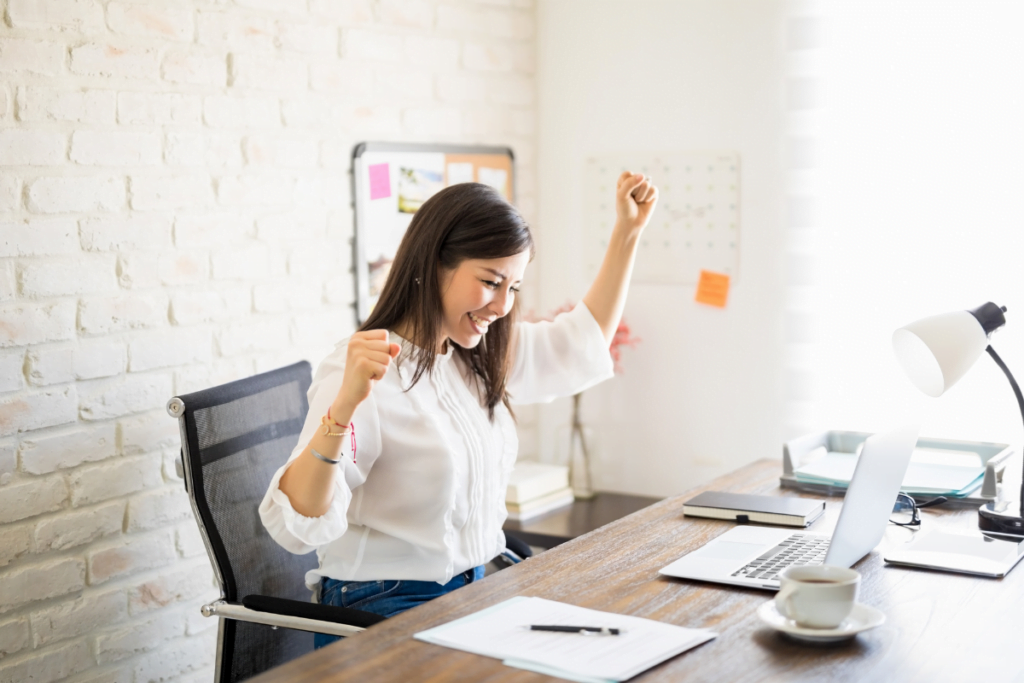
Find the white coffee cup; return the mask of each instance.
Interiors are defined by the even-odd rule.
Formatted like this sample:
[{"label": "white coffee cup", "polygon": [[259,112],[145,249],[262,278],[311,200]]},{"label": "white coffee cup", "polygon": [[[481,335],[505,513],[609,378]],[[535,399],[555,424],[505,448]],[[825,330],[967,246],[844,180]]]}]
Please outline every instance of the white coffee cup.
[{"label": "white coffee cup", "polygon": [[805,628],[832,629],[838,627],[850,613],[855,603],[860,577],[857,571],[843,567],[826,565],[790,566],[779,575],[781,587],[775,598],[776,610],[786,618]]}]

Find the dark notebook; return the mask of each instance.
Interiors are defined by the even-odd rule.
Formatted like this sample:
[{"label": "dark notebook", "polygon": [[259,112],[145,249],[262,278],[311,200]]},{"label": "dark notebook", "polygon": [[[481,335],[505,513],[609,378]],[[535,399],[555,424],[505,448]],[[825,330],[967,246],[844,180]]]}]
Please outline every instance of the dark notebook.
[{"label": "dark notebook", "polygon": [[803,498],[768,496],[707,491],[685,502],[683,510],[684,515],[738,521],[742,523],[755,522],[767,524],[806,527],[818,518],[824,511],[825,501]]}]

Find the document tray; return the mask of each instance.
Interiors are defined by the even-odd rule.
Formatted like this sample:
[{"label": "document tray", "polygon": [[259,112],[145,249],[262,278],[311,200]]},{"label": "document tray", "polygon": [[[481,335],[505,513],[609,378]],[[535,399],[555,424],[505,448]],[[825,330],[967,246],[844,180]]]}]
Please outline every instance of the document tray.
[{"label": "document tray", "polygon": [[[783,443],[783,473],[780,479],[780,486],[828,496],[844,496],[846,487],[803,482],[796,479],[795,470],[810,461],[821,450],[854,453],[872,433],[864,432],[831,430],[809,434]],[[959,453],[968,452],[977,455],[985,469],[981,487],[965,497],[949,499],[945,507],[975,507],[997,499],[1006,463],[1015,451],[1007,444],[920,437],[915,448],[941,452]]]}]

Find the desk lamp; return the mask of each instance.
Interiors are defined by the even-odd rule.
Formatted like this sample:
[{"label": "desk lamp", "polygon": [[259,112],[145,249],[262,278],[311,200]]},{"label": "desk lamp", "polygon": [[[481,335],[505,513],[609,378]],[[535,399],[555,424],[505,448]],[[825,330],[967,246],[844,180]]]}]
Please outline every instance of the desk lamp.
[{"label": "desk lamp", "polygon": [[[1006,323],[1004,315],[1007,309],[990,302],[968,311],[959,311],[923,318],[893,332],[892,342],[895,355],[912,382],[926,395],[938,397],[954,385],[973,365],[985,350],[1006,375],[1015,394],[1024,419],[1024,397],[1019,386],[1005,364],[989,343],[989,335]],[[1020,537],[1024,537],[1024,486],[1019,500],[989,502],[979,508],[979,527],[986,531]]]}]

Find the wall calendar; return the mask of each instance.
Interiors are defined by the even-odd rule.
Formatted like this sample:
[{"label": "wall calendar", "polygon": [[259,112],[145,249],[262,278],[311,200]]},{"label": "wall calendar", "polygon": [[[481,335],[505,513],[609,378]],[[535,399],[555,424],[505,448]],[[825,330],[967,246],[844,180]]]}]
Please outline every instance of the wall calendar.
[{"label": "wall calendar", "polygon": [[740,173],[739,154],[730,152],[686,152],[658,154],[619,154],[592,157],[586,160],[584,198],[585,273],[589,280],[595,276],[602,260],[615,219],[614,192],[618,176],[625,170],[644,173],[652,178],[660,192],[658,206],[642,237],[633,276],[633,282],[660,284],[696,284],[702,269],[727,274],[735,281],[738,271],[740,222],[739,201]]}]

